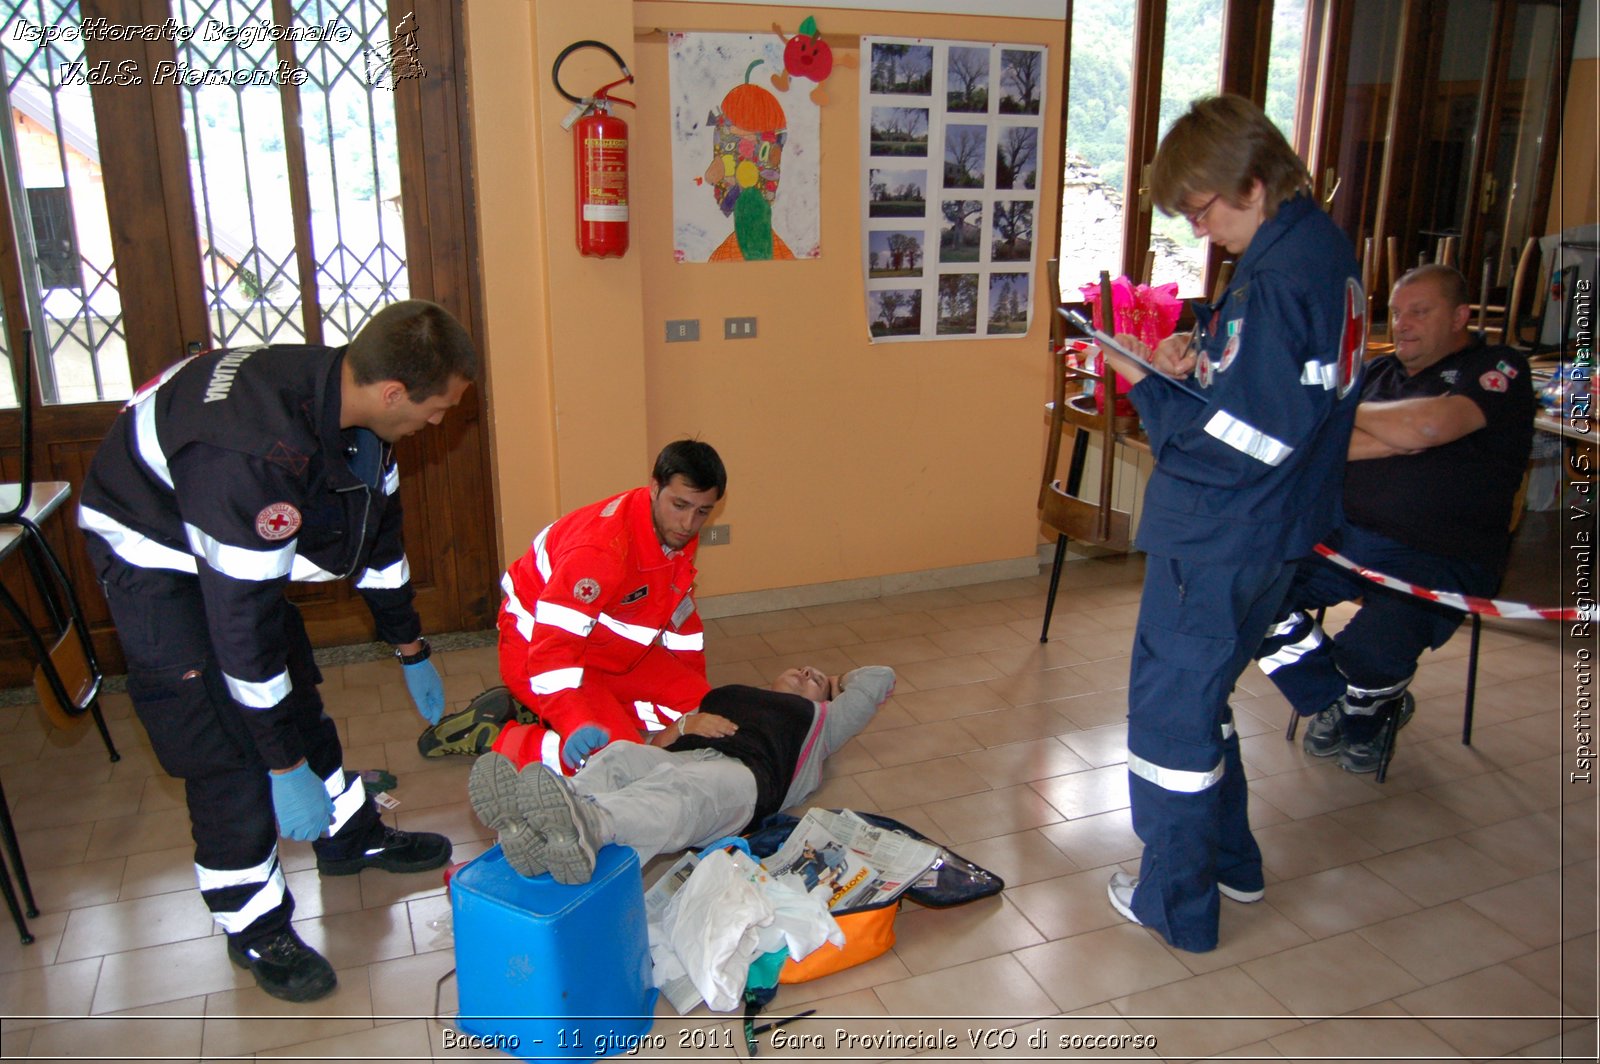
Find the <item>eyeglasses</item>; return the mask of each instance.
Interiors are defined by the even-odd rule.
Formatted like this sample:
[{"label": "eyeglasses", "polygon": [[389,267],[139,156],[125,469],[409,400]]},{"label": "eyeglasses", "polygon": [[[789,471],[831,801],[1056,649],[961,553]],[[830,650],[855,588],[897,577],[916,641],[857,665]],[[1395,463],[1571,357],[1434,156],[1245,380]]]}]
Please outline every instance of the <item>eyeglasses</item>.
[{"label": "eyeglasses", "polygon": [[1201,223],[1220,197],[1220,193],[1212,196],[1210,200],[1196,212],[1179,212],[1192,227],[1196,227]]}]

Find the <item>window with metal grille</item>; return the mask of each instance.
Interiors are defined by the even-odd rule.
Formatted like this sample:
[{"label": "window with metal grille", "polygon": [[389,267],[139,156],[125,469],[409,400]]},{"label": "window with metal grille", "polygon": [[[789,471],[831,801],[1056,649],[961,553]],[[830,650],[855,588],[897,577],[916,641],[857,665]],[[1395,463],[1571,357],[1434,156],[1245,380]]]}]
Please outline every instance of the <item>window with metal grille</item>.
[{"label": "window with metal grille", "polygon": [[[407,65],[406,30],[394,33],[382,0],[172,0],[171,17],[192,31],[173,41],[174,59],[111,88],[118,92],[178,90],[211,345],[238,346],[279,342],[345,343],[380,306],[408,295],[394,98],[397,81],[423,72]],[[132,391],[122,306],[117,284],[91,89],[119,69],[97,70],[85,55],[80,4],[63,0],[0,0],[0,58],[10,119],[5,133],[6,178],[19,232],[25,233],[23,297],[40,346],[40,390],[46,404],[125,399]]]},{"label": "window with metal grille", "polygon": [[[387,6],[377,0],[304,0],[293,4],[288,22],[274,22],[290,5],[281,0],[180,0],[174,14],[198,32],[177,47],[183,100],[208,311],[216,346],[282,342],[345,342],[381,305],[408,296],[394,107],[393,70],[372,59],[393,54]],[[243,30],[267,24],[289,27],[297,39],[274,42],[210,27]],[[245,84],[253,72],[269,84]]]}]

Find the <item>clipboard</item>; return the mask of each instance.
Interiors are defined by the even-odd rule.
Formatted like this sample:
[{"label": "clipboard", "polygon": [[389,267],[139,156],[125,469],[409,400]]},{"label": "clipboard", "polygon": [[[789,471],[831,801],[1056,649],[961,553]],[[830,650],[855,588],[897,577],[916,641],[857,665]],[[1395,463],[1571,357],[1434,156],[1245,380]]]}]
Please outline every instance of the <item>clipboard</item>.
[{"label": "clipboard", "polygon": [[1203,403],[1210,403],[1209,398],[1185,380],[1171,376],[1157,368],[1153,363],[1134,353],[1119,343],[1111,336],[1094,328],[1092,324],[1079,313],[1057,306],[1057,312],[1082,333],[1091,337],[1100,345],[1123,356],[1141,367],[1151,376],[1158,377]]}]

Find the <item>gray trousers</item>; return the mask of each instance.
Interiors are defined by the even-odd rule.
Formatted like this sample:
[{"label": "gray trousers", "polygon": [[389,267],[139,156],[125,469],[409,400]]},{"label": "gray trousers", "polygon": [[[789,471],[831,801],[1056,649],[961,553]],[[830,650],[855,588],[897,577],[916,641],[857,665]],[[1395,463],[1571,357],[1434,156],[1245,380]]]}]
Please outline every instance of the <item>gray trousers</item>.
[{"label": "gray trousers", "polygon": [[[756,799],[755,777],[744,764],[709,748],[677,753],[645,744],[620,742],[605,746],[571,779],[572,787],[600,809],[603,841],[634,847],[642,864],[662,853],[702,847],[745,828],[754,812]],[[819,712],[807,744],[808,754],[797,767],[783,804],[788,808],[806,800],[820,785],[824,760],[861,731],[894,689],[894,673],[888,667],[865,667],[846,675],[846,690]]]},{"label": "gray trousers", "polygon": [[741,763],[708,748],[681,753],[639,743],[616,742],[593,756],[571,780],[574,790],[591,799],[601,812],[602,840],[634,847],[642,865],[660,853],[698,848],[743,829],[754,812],[757,790],[753,774]]}]

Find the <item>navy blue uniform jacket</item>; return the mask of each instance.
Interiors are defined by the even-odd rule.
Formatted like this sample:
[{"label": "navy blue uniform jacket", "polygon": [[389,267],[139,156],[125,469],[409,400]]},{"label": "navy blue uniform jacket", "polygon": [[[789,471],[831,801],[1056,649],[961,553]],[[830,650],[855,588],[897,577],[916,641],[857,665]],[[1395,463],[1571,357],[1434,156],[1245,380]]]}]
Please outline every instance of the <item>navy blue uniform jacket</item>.
[{"label": "navy blue uniform jacket", "polygon": [[[378,639],[394,644],[410,642],[421,633],[402,542],[399,476],[392,450],[367,430],[340,430],[342,348],[283,345],[203,354],[179,363],[139,391],[119,415],[86,475],[79,515],[80,527],[104,540],[121,562],[136,569],[194,575],[205,604],[214,656],[228,691],[269,768],[289,767],[303,756],[299,735],[289,722],[285,585],[288,580],[325,581],[352,577],[376,620]],[[356,475],[351,463],[369,470],[369,480]]]},{"label": "navy blue uniform jacket", "polygon": [[1206,563],[1265,563],[1303,556],[1340,521],[1342,479],[1359,391],[1354,386],[1365,342],[1364,297],[1350,244],[1309,195],[1288,200],[1257,230],[1220,302],[1213,307],[1197,306],[1203,337],[1193,381],[1209,399],[1204,403],[1152,375],[1128,392],[1141,416],[1155,458],[1136,543],[1147,554]]}]

